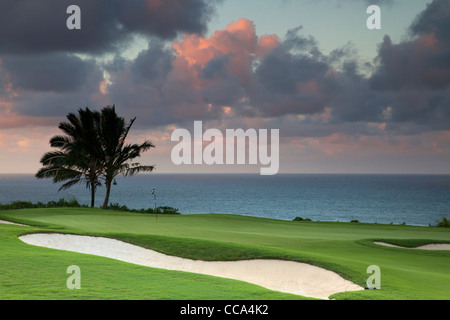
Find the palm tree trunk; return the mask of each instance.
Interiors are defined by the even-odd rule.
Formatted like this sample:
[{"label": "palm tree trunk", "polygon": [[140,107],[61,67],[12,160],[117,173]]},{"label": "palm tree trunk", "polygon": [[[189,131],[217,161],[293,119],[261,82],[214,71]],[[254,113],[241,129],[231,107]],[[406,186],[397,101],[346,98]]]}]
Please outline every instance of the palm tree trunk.
[{"label": "palm tree trunk", "polygon": [[94,182],[91,182],[91,208],[94,208],[95,204],[95,197],[96,187]]},{"label": "palm tree trunk", "polygon": [[111,181],[109,180],[107,180],[105,184],[106,186],[106,193],[103,205],[102,204],[102,209],[104,209],[108,206],[110,193],[111,187]]}]

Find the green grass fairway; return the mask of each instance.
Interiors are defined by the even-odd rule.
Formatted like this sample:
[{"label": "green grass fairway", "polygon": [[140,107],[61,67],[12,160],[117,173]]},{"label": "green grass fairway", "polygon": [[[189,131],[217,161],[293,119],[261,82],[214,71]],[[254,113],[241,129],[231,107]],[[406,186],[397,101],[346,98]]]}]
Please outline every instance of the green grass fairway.
[{"label": "green grass fairway", "polygon": [[[142,267],[104,258],[31,246],[20,241],[17,237],[25,233],[42,232],[54,232],[104,236],[122,240],[168,254],[194,259],[211,260],[230,260],[260,258],[283,259],[309,263],[335,271],[345,278],[363,286],[370,275],[365,272],[370,265],[378,265],[381,270],[381,290],[369,290],[335,294],[332,299],[390,299],[399,300],[450,299],[450,252],[384,247],[373,244],[375,240],[411,246],[428,243],[450,243],[450,230],[443,228],[353,223],[283,221],[232,215],[151,215],[86,208],[53,208],[0,211],[0,219],[34,225],[29,227],[0,224],[0,299],[198,299],[255,300],[303,299],[299,296],[280,293],[242,282],[201,275]],[[66,286],[66,268],[71,265],[79,265],[82,275],[82,290],[69,290]]]}]

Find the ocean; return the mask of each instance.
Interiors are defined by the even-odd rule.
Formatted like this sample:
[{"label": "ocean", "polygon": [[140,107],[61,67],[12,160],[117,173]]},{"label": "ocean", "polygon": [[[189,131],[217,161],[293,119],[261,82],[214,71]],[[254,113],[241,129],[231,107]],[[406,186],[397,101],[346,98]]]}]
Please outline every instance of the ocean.
[{"label": "ocean", "polygon": [[[151,173],[127,177],[116,177],[117,185],[113,186],[109,203],[117,203],[134,209],[151,208],[155,206],[168,206],[178,208],[181,214],[197,214],[214,213],[235,214],[284,220],[292,220],[297,217],[308,218],[314,221],[336,221],[347,222],[355,219],[361,222],[391,224],[403,224],[423,226],[434,225],[444,217],[450,218],[450,175],[384,175],[330,174],[280,174],[272,176],[266,176],[247,174],[155,174]],[[68,190],[57,192],[61,184],[53,184],[51,179],[38,180],[32,174],[0,174],[0,203],[8,203],[16,201],[46,202],[63,198],[67,200],[75,198],[82,204],[90,204],[90,192],[82,185],[77,185]],[[100,187],[96,195],[96,207],[102,204],[106,188]],[[156,189],[156,201],[151,192]]]}]

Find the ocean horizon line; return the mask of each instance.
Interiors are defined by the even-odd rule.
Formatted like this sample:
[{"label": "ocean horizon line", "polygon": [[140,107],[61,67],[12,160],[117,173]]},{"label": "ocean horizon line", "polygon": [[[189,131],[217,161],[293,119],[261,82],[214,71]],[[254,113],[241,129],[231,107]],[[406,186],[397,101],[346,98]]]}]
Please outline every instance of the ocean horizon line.
[{"label": "ocean horizon line", "polygon": [[[353,172],[345,173],[331,172],[327,173],[321,172],[286,172],[282,173],[278,173],[272,176],[293,175],[344,175],[377,176],[375,175],[386,176],[450,176],[450,173],[351,173]],[[215,173],[211,172],[156,172],[148,173],[143,172],[134,176],[144,175],[148,176],[153,175],[218,175],[222,176],[229,175],[243,175],[260,176],[260,173],[244,172],[219,172]],[[29,176],[35,175],[35,173],[26,172],[20,173],[16,173],[0,172],[0,176],[28,175]],[[132,175],[127,177],[133,177]]]},{"label": "ocean horizon line", "polygon": [[[329,220],[389,223],[404,223],[418,225],[428,225],[449,214],[450,199],[448,195],[450,191],[450,174],[381,174],[367,173],[363,174],[321,173],[281,173],[271,176],[247,173],[149,173],[126,177],[118,176],[116,185],[111,190],[110,203],[117,203],[135,209],[154,207],[155,203],[159,206],[168,206],[176,208],[183,214],[195,214],[214,213],[237,214],[289,220],[299,217],[324,221]],[[55,183],[50,179],[37,179],[31,173],[19,174],[0,174],[0,203],[9,203],[14,201],[47,202],[62,198],[69,199],[75,198],[81,204],[88,204],[90,200],[90,193],[86,191],[85,184],[78,184],[67,190],[59,190],[61,183]],[[96,207],[102,201],[105,194],[105,187],[101,186],[96,195]],[[152,190],[156,190],[156,197],[152,194]]]}]

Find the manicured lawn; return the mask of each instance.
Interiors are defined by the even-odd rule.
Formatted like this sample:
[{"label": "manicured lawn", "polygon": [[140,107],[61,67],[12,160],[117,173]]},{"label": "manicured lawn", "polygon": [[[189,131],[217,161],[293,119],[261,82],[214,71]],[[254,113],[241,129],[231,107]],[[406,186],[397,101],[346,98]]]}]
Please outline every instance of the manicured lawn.
[{"label": "manicured lawn", "polygon": [[[136,299],[196,299],[207,300],[212,298],[228,300],[253,298],[265,300],[280,299],[300,299],[301,297],[270,291],[257,286],[237,281],[201,275],[143,267],[105,258],[37,247],[28,245],[20,241],[16,236],[29,231],[29,228],[5,225],[0,225],[0,250],[1,254],[0,267],[0,299],[28,300],[33,299],[45,300],[50,299],[62,300],[67,299]],[[66,282],[69,276],[66,268],[72,265],[79,265],[81,272],[81,290],[67,290]]]},{"label": "manicured lawn", "polygon": [[[119,239],[165,253],[194,259],[213,260],[230,260],[260,258],[278,258],[311,263],[337,272],[347,279],[363,286],[369,276],[366,272],[368,265],[378,265],[381,270],[381,290],[370,290],[335,294],[334,299],[450,299],[450,252],[381,247],[372,243],[373,240],[422,243],[433,242],[450,242],[450,230],[441,228],[352,223],[322,222],[294,222],[230,215],[183,215],[157,216],[83,208],[55,208],[0,211],[0,218],[40,226],[35,228],[5,225],[0,225],[0,299],[7,299],[234,299],[296,299],[302,297],[274,292],[242,282],[192,274],[136,266],[109,259],[30,246],[21,242],[17,237],[23,233],[50,231],[105,236]],[[68,276],[66,268],[73,264],[80,266],[82,273],[82,290],[67,290],[65,282]]]}]

